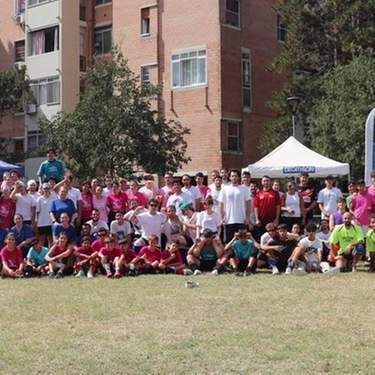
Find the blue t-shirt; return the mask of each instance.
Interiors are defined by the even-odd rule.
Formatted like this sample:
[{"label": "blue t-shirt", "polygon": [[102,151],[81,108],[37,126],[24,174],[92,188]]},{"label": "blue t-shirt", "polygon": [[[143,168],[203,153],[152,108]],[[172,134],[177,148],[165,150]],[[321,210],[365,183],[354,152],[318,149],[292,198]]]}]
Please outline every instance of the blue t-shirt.
[{"label": "blue t-shirt", "polygon": [[217,259],[217,255],[214,247],[207,248],[203,247],[200,253],[199,259],[203,261],[216,261]]},{"label": "blue t-shirt", "polygon": [[22,242],[33,237],[34,235],[33,231],[30,225],[26,224],[23,224],[22,228],[18,231],[18,230],[16,226],[13,226],[10,230],[10,232],[14,233],[16,237],[16,244],[17,246]]},{"label": "blue t-shirt", "polygon": [[40,249],[40,252],[36,251],[33,247],[30,248],[28,254],[27,253],[27,258],[32,262],[34,266],[37,266],[46,264],[45,256],[47,255],[48,251],[48,249],[47,248],[42,246]]},{"label": "blue t-shirt", "polygon": [[38,176],[41,176],[44,182],[48,182],[48,181],[50,177],[54,177],[58,183],[62,178],[62,176],[64,172],[64,166],[62,162],[56,159],[52,161],[51,162],[47,160],[45,161],[41,164],[37,173]]},{"label": "blue t-shirt", "polygon": [[235,256],[239,259],[249,259],[252,252],[253,247],[253,243],[252,241],[248,239],[244,245],[241,241],[242,240],[237,240],[233,243],[233,247],[235,254]]},{"label": "blue t-shirt", "polygon": [[77,211],[75,207],[74,203],[71,199],[67,198],[63,200],[59,199],[56,199],[52,201],[51,202],[49,211],[53,213],[57,221],[60,222],[60,217],[62,213],[66,212],[71,220],[73,213],[74,215]]},{"label": "blue t-shirt", "polygon": [[71,224],[66,228],[63,227],[62,224],[54,224],[52,227],[52,232],[53,236],[59,236],[61,232],[65,232],[66,233],[68,238],[68,242],[71,243],[75,241],[76,235],[76,228]]}]

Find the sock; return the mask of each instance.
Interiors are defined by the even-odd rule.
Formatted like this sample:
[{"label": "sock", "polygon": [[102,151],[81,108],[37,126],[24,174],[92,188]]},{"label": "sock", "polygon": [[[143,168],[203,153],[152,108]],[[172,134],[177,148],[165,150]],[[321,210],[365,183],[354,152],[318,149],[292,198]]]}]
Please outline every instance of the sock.
[{"label": "sock", "polygon": [[276,264],[275,260],[271,258],[268,258],[268,263],[271,268],[273,268]]},{"label": "sock", "polygon": [[120,272],[120,267],[116,266],[115,268],[115,272]]},{"label": "sock", "polygon": [[198,268],[196,264],[192,264],[188,267],[190,267],[191,271],[196,272],[194,271],[198,269]]},{"label": "sock", "polygon": [[105,268],[106,272],[111,272],[110,266],[108,265],[107,265],[103,268]]},{"label": "sock", "polygon": [[294,267],[294,263],[291,261],[289,261],[287,265],[288,268],[289,266],[292,270]]}]

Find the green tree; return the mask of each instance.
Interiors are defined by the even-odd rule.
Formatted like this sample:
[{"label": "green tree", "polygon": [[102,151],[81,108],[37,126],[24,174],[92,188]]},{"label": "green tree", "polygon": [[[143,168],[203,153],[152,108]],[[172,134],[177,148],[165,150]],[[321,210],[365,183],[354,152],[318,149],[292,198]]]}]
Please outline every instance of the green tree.
[{"label": "green tree", "polygon": [[375,58],[360,57],[354,59],[351,63],[337,67],[314,82],[320,93],[320,97],[315,99],[309,121],[312,125],[308,129],[308,134],[314,149],[329,157],[350,163],[351,175],[356,178],[363,178],[364,168],[364,154],[365,124],[368,114],[375,106]]},{"label": "green tree", "polygon": [[[321,77],[337,68],[350,63],[357,56],[373,56],[375,43],[375,1],[361,0],[277,0],[274,7],[287,29],[287,39],[281,50],[280,54],[274,59],[269,68],[273,73],[290,72],[291,83],[286,86],[272,98],[268,105],[276,111],[277,119],[266,124],[260,146],[263,153],[267,153],[291,135],[291,114],[288,112],[286,98],[292,95],[300,96],[301,102],[297,118],[299,123],[306,129],[314,129],[314,118],[310,113],[316,113],[314,107],[322,98],[323,93],[320,88]],[[311,138],[314,132],[306,132],[307,137],[305,141],[307,145],[317,145]],[[321,151],[323,147],[319,147],[316,151]],[[352,149],[350,144],[347,148]]]},{"label": "green tree", "polygon": [[93,68],[87,72],[87,90],[81,97],[74,110],[68,113],[61,113],[50,120],[45,118],[40,122],[41,130],[46,136],[46,145],[58,148],[67,166],[79,178],[96,175],[98,171],[122,174],[128,176],[142,169],[149,172],[161,174],[168,170],[175,171],[190,160],[185,154],[187,146],[184,136],[189,134],[189,130],[178,122],[171,120],[166,120],[159,110],[153,109],[161,92],[161,88],[149,84],[140,85],[139,78],[130,70],[124,56],[115,48],[112,53],[112,59],[108,61],[96,59]]}]

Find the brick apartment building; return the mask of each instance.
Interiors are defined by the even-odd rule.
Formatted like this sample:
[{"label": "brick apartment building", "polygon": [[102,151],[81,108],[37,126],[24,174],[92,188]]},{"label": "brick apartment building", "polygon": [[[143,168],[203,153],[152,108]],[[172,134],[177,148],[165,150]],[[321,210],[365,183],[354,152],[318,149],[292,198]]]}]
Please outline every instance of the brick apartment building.
[{"label": "brick apartment building", "polygon": [[[140,75],[142,81],[163,84],[163,95],[158,105],[167,118],[174,118],[192,130],[187,138],[189,155],[192,159],[191,163],[184,167],[184,172],[193,173],[197,171],[208,173],[211,169],[225,167],[243,167],[257,160],[260,156],[257,144],[262,132],[262,125],[275,116],[266,105],[273,92],[281,87],[287,78],[282,76],[275,77],[266,71],[266,67],[279,50],[286,33],[272,8],[273,0],[70,0],[0,0],[1,11],[0,26],[0,69],[9,69],[25,63],[36,99],[35,105],[27,106],[25,115],[21,113],[3,119],[0,135],[14,137],[16,148],[31,151],[44,142],[38,130],[37,119],[41,116],[51,116],[61,110],[68,111],[74,107],[80,88],[80,77],[85,71],[94,53],[105,56],[110,50],[112,43],[119,45],[134,72]],[[41,158],[30,158],[26,160],[26,174],[32,177]]]}]

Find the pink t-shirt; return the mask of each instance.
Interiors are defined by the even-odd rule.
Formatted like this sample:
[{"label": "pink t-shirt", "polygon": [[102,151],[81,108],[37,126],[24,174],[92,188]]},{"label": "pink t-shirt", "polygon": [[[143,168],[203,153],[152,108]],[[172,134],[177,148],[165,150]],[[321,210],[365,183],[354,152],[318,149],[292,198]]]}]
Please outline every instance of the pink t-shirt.
[{"label": "pink t-shirt", "polygon": [[5,200],[4,198],[0,200],[0,217],[1,223],[0,221],[1,228],[6,229],[10,229],[13,225],[13,216],[15,212],[16,203],[10,198],[6,199]]},{"label": "pink t-shirt", "polygon": [[157,247],[154,251],[150,251],[150,250],[149,246],[145,246],[140,250],[139,255],[141,258],[145,253],[146,255],[146,260],[151,263],[152,263],[155,261],[160,261],[161,255],[161,253],[159,249]]},{"label": "pink t-shirt", "polygon": [[355,217],[355,224],[360,225],[369,225],[369,218],[372,211],[367,208],[375,207],[375,197],[371,195],[368,191],[367,191],[362,194],[359,193],[352,196],[351,203],[351,207]]},{"label": "pink t-shirt", "polygon": [[199,212],[204,211],[204,204],[203,204],[207,194],[210,190],[207,186],[203,185],[198,186],[199,189],[201,194],[201,200],[199,204]]},{"label": "pink t-shirt", "polygon": [[91,247],[93,248],[94,252],[99,252],[104,246],[105,248],[105,245],[104,238],[100,238],[96,240],[92,243]]},{"label": "pink t-shirt", "polygon": [[116,212],[120,210],[125,212],[127,208],[127,204],[128,198],[126,193],[122,192],[121,192],[116,195],[112,193],[109,194],[107,198],[107,206],[111,212]]},{"label": "pink t-shirt", "polygon": [[174,192],[172,187],[165,186],[161,188],[160,191],[162,194],[163,199],[162,202],[162,207],[166,207],[167,205],[168,200],[171,195],[173,195]]},{"label": "pink t-shirt", "polygon": [[98,209],[99,211],[100,216],[100,220],[107,222],[108,222],[107,205],[107,199],[105,196],[101,196],[99,199],[98,197],[94,195],[93,198],[93,208]]},{"label": "pink t-shirt", "polygon": [[139,206],[141,206],[146,207],[147,203],[145,196],[142,193],[138,192],[134,193],[130,191],[130,192],[127,193],[128,198],[129,202],[130,200],[136,198],[138,200]]},{"label": "pink t-shirt", "polygon": [[[183,263],[180,251],[178,250],[174,252],[175,256],[170,262],[170,264]],[[167,259],[171,256],[171,254],[169,250],[164,250],[161,256],[161,261],[163,261]]]},{"label": "pink t-shirt", "polygon": [[0,253],[1,258],[2,262],[6,264],[9,268],[13,270],[17,270],[23,262],[23,257],[21,249],[19,247],[15,247],[14,251],[10,251],[6,245],[5,247],[3,247]]},{"label": "pink t-shirt", "polygon": [[92,212],[93,208],[93,197],[91,193],[85,194],[82,193],[81,195],[82,199],[82,209],[81,216],[83,221],[87,221],[91,219]]}]

